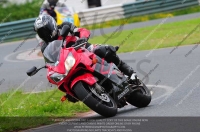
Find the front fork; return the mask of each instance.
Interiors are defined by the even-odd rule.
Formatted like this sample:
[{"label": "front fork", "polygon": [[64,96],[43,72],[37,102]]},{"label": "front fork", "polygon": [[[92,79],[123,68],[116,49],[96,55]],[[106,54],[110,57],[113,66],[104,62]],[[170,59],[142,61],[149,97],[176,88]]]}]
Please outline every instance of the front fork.
[{"label": "front fork", "polygon": [[126,97],[132,93],[133,92],[137,90],[139,90],[138,86],[141,86],[140,80],[139,79],[135,73],[135,78],[136,79],[132,80],[129,79],[123,82],[122,82],[121,86],[125,87],[123,89],[123,90],[118,88],[120,87],[114,84],[112,84],[113,86],[114,91],[113,92],[113,97],[117,104],[121,103],[122,101],[122,103],[126,102]]}]

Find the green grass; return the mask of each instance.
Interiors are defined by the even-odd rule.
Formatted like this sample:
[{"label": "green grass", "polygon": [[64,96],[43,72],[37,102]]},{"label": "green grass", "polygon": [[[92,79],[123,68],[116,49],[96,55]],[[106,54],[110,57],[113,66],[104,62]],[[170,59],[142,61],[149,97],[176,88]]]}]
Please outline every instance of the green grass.
[{"label": "green grass", "polygon": [[[116,45],[120,45],[119,53],[120,52],[129,52],[143,50],[147,50],[161,48],[177,46],[182,45],[194,44],[199,42],[200,40],[199,35],[200,31],[200,27],[198,26],[200,23],[200,18],[195,18],[197,19],[187,20],[179,22],[170,23],[157,25],[156,26],[152,26],[141,28],[134,29],[130,30],[126,30],[119,33],[119,35],[116,35],[115,32],[106,35],[107,37],[103,36],[99,36],[91,38],[89,41],[91,43],[97,43],[104,44],[104,43],[116,46]],[[186,40],[184,42],[180,43],[186,36],[188,36]],[[189,35],[190,32],[195,29],[196,26],[197,28],[194,32]]]},{"label": "green grass", "polygon": [[9,96],[13,94],[11,92],[0,94],[0,104],[1,104],[5,101],[6,101],[2,107],[1,105],[0,112],[0,132],[3,131],[15,131],[23,129],[25,129],[42,125],[54,123],[55,121],[52,119],[63,118],[69,118],[73,117],[76,113],[89,111],[90,109],[82,103],[81,102],[73,103],[67,101],[63,102],[60,101],[60,98],[65,94],[63,93],[56,89],[56,90],[51,91],[42,93],[28,94],[24,94],[21,92],[16,92],[9,100]]}]

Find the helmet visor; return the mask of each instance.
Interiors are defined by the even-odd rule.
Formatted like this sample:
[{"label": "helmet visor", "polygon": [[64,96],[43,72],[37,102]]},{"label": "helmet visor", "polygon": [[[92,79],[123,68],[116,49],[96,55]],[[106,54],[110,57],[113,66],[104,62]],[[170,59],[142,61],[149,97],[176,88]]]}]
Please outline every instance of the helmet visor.
[{"label": "helmet visor", "polygon": [[51,33],[52,35],[51,30],[47,29],[49,28],[43,27],[37,30],[37,32],[38,36],[43,40],[48,43],[49,42],[53,41],[52,40]]}]

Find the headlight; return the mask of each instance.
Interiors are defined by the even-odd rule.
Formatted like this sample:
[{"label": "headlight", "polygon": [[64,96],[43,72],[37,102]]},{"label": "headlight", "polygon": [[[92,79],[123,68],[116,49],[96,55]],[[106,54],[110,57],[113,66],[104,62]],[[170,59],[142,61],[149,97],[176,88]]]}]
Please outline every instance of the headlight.
[{"label": "headlight", "polygon": [[50,76],[52,80],[53,79],[55,82],[58,82],[64,79],[65,75],[66,77],[70,69],[74,66],[75,62],[75,58],[73,56],[71,52],[70,52],[67,57],[65,61],[65,63],[66,73],[64,74],[54,73]]},{"label": "headlight", "polygon": [[66,75],[68,73],[70,69],[74,66],[75,62],[75,58],[73,56],[71,52],[70,52],[67,57],[65,61]]},{"label": "headlight", "polygon": [[53,81],[58,82],[62,80],[65,76],[65,75],[57,73],[55,73],[50,76],[52,80],[55,80]]}]

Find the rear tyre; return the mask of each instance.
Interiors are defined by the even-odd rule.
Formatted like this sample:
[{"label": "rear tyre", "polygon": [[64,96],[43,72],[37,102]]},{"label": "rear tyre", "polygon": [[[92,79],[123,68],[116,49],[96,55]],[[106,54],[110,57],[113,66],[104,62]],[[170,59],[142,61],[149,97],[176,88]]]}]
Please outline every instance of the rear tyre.
[{"label": "rear tyre", "polygon": [[117,113],[117,106],[114,100],[108,94],[104,93],[104,96],[101,96],[105,98],[105,101],[101,100],[97,95],[92,92],[91,87],[86,84],[86,83],[79,81],[78,84],[77,82],[73,88],[73,90],[78,98],[80,100],[90,108],[97,113],[105,117],[111,117],[116,115]]},{"label": "rear tyre", "polygon": [[127,100],[127,102],[136,107],[140,108],[148,106],[151,101],[151,95],[150,91],[143,82],[139,81],[142,83],[140,84],[142,85],[138,86],[138,89],[134,91],[128,96],[126,100]]}]

